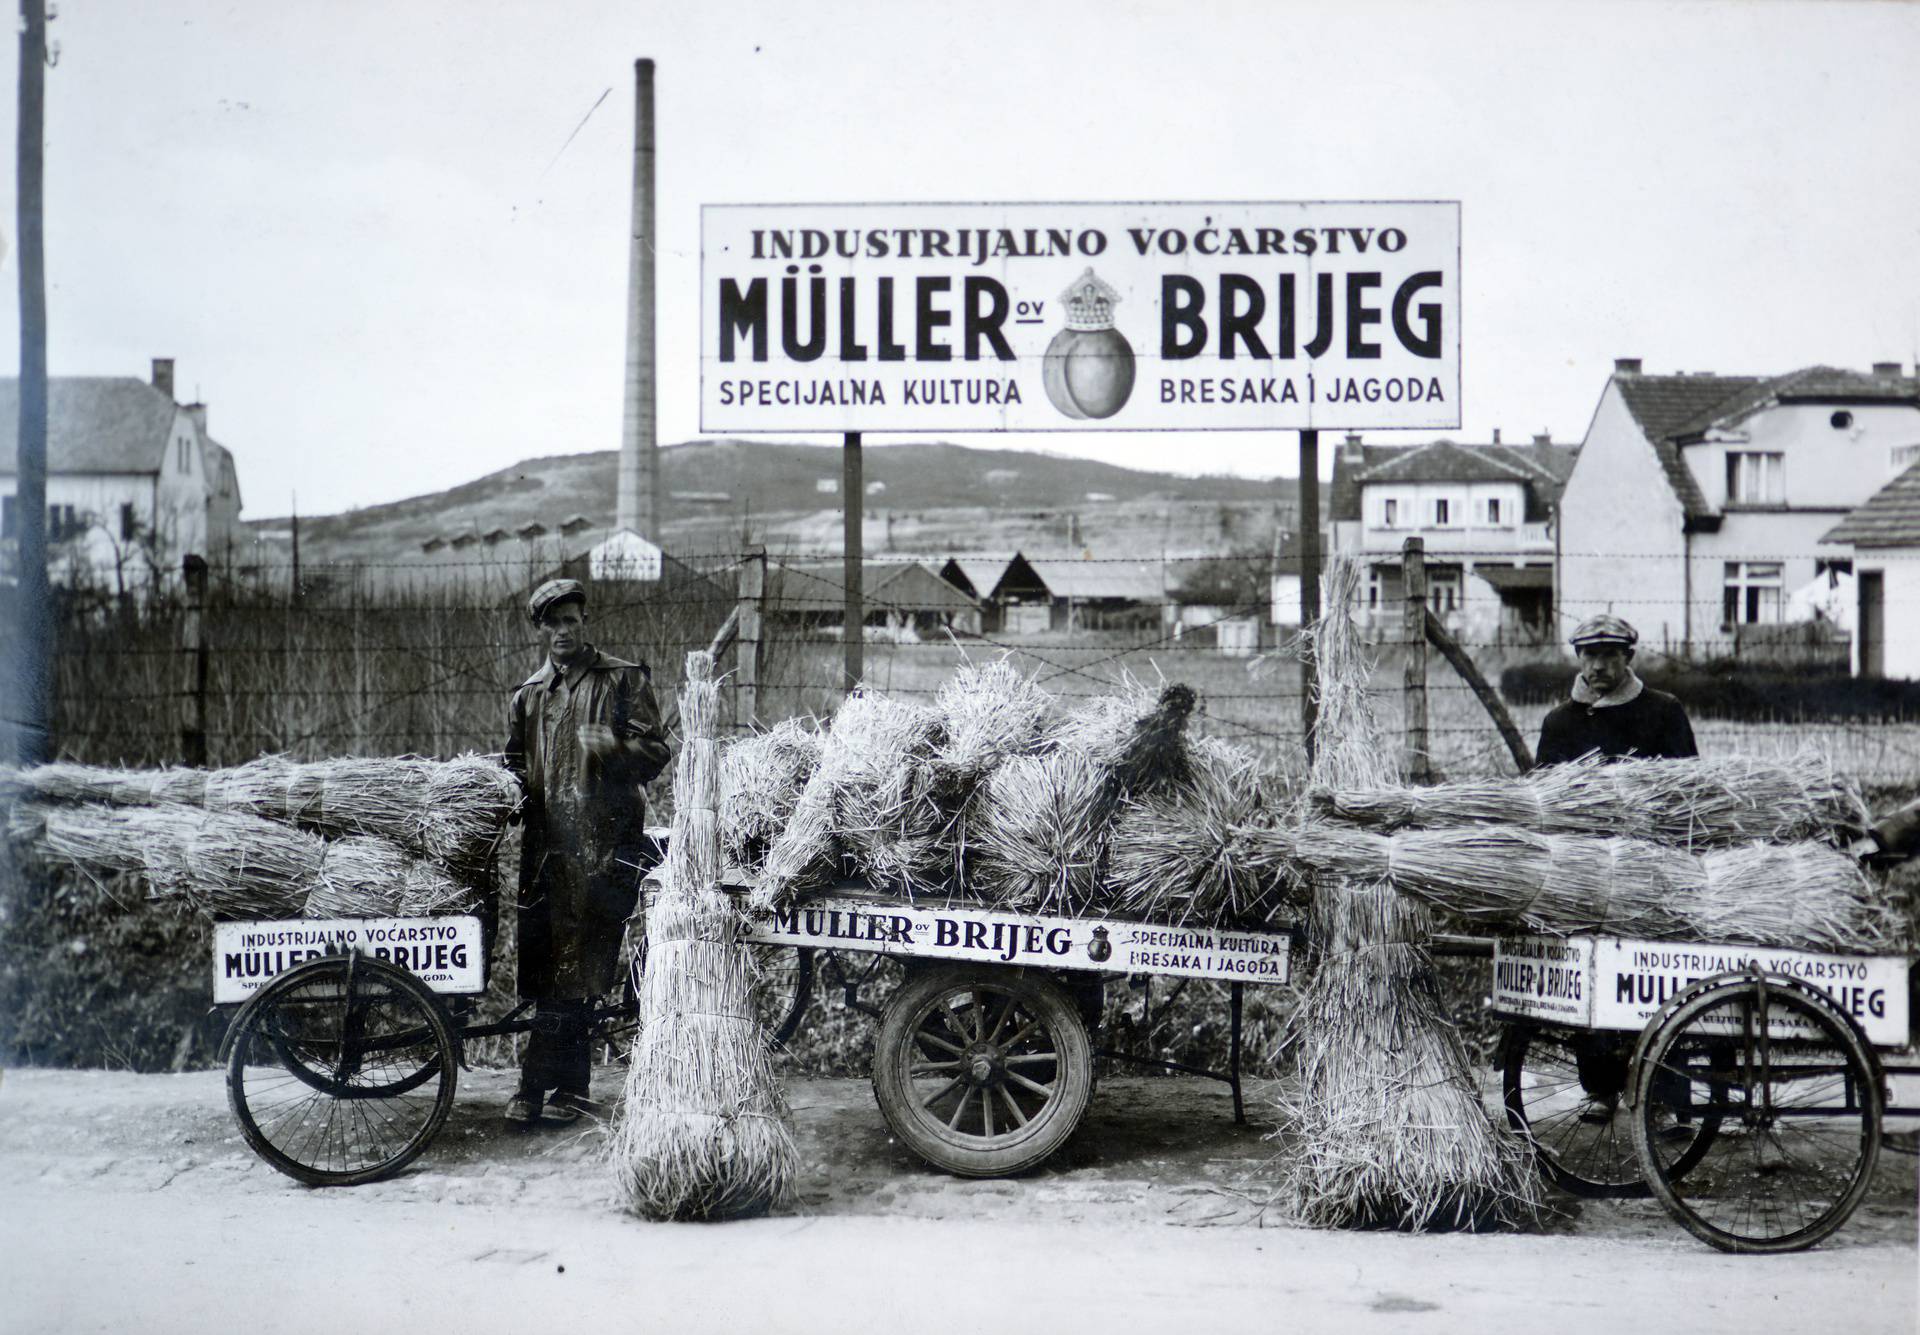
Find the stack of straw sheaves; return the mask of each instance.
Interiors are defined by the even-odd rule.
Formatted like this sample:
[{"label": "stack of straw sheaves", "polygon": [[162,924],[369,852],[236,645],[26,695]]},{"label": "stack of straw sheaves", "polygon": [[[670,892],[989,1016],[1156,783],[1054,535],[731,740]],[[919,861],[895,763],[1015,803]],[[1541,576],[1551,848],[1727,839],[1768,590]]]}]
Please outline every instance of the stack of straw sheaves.
[{"label": "stack of straw sheaves", "polygon": [[520,793],[513,776],[492,759],[469,755],[445,763],[415,758],[354,758],[299,764],[271,756],[230,769],[137,771],[54,764],[0,774],[0,797],[9,801],[8,834],[52,860],[88,872],[132,872],[144,878],[150,897],[178,902],[219,921],[267,917],[418,916],[467,910]]},{"label": "stack of straw sheaves", "polygon": [[727,852],[735,866],[756,878],[756,903],[774,905],[831,881],[846,863],[873,883],[913,895],[948,893],[1031,912],[1123,912],[1165,921],[1246,922],[1270,906],[1282,871],[1239,852],[1236,828],[1254,820],[1270,801],[1254,758],[1219,740],[1187,735],[1195,697],[1184,685],[1156,694],[1130,681],[1069,711],[1005,660],[960,669],[928,708],[865,692],[850,697],[821,731],[794,721],[729,746],[722,762]]},{"label": "stack of straw sheaves", "polygon": [[624,1106],[613,1140],[613,1161],[625,1201],[634,1212],[653,1219],[722,1219],[761,1212],[789,1197],[797,1161],[787,1106],[772,1072],[769,1042],[751,999],[752,965],[739,908],[719,886],[721,862],[719,747],[713,738],[717,699],[709,654],[690,653],[680,705],[685,741],[677,762],[673,829],[658,894],[647,912],[648,957],[640,997],[643,1028],[630,1059]]},{"label": "stack of straw sheaves", "polygon": [[1816,755],[1780,762],[1749,759],[1592,761],[1549,767],[1519,779],[1489,779],[1429,787],[1329,787],[1314,793],[1311,803],[1322,819],[1295,830],[1270,829],[1249,838],[1258,856],[1335,875],[1386,879],[1402,892],[1479,925],[1557,933],[1586,932],[1849,952],[1881,952],[1905,947],[1906,918],[1852,857],[1833,845],[1867,819],[1859,794]]}]

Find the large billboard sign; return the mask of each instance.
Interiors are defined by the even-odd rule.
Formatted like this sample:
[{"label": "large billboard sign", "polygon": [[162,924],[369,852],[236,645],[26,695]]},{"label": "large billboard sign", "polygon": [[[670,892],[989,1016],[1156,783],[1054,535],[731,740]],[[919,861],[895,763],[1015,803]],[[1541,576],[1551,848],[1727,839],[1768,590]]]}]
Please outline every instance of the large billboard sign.
[{"label": "large billboard sign", "polygon": [[1455,428],[1460,425],[1459,206],[1455,201],[1245,203],[708,205],[702,211],[701,430],[709,432],[1212,430]]}]

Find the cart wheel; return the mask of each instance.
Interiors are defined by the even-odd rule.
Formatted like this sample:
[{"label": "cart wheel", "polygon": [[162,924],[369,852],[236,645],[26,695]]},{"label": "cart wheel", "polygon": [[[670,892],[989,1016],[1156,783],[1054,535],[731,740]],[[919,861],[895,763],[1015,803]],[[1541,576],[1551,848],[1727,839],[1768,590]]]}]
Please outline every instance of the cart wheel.
[{"label": "cart wheel", "polygon": [[[1633,1111],[1625,1098],[1633,1037],[1524,1024],[1507,1026],[1500,1047],[1503,1099],[1509,1125],[1532,1143],[1542,1175],[1559,1188],[1585,1198],[1644,1198],[1652,1193],[1642,1176],[1633,1141]],[[1707,1117],[1669,1115],[1660,1127],[1672,1150],[1672,1172],[1677,1176],[1699,1161],[1715,1131]]]},{"label": "cart wheel", "polygon": [[417,978],[382,961],[349,955],[315,960],[282,974],[248,1002],[232,1023],[227,1081],[230,1104],[249,1146],[273,1167],[309,1185],[352,1185],[391,1176],[416,1157],[444,1123],[454,1098],[458,1061],[457,1041],[440,1000]]},{"label": "cart wheel", "polygon": [[[1764,980],[1735,976],[1684,999],[1643,1036],[1635,1061],[1640,1115],[1633,1124],[1636,1153],[1655,1196],[1686,1229],[1713,1246],[1729,1252],[1787,1252],[1811,1247],[1834,1232],[1854,1211],[1868,1188],[1880,1144],[1883,1086],[1879,1062],[1856,1028],[1821,995],[1786,977],[1769,975]],[[1718,1130],[1695,1164],[1680,1168],[1659,1129],[1676,1106],[1710,1118]]]},{"label": "cart wheel", "polygon": [[751,993],[756,1012],[765,1026],[770,1043],[776,1047],[783,1046],[799,1028],[809,1002],[813,978],[813,952],[810,948],[756,943],[751,948],[753,970]]},{"label": "cart wheel", "polygon": [[1019,969],[951,966],[913,973],[888,1004],[876,1040],[873,1076],[877,1102],[890,1127],[915,1153],[934,1166],[962,1177],[1010,1176],[1036,1166],[1068,1140],[1082,1118],[1091,1096],[1092,1060],[1087,1030],[1073,1001],[1049,978]]}]

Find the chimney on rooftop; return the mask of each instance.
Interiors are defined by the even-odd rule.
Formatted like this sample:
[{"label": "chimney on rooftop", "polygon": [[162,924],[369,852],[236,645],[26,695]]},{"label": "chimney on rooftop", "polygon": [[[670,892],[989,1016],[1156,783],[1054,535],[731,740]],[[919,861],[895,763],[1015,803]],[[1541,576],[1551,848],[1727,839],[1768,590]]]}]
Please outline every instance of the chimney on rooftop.
[{"label": "chimney on rooftop", "polygon": [[1872,374],[1877,378],[1899,379],[1902,374],[1902,363],[1895,361],[1890,362],[1876,362],[1872,364]]},{"label": "chimney on rooftop", "polygon": [[1537,433],[1533,434],[1533,445],[1548,445],[1552,444],[1552,440],[1550,431]]},{"label": "chimney on rooftop", "polygon": [[1361,434],[1356,433],[1347,433],[1342,440],[1339,452],[1341,457],[1352,463],[1356,463],[1364,457]]},{"label": "chimney on rooftop", "polygon": [[152,386],[164,394],[171,400],[174,395],[174,358],[152,358],[152,371],[151,380]]},{"label": "chimney on rooftop", "polygon": [[199,433],[204,437],[208,431],[207,406],[203,403],[195,403],[193,404],[185,405],[185,409],[195,423]]},{"label": "chimney on rooftop", "polygon": [[1501,428],[1495,427],[1492,433],[1492,444],[1499,445],[1502,443]]},{"label": "chimney on rooftop", "polygon": [[1642,360],[1638,358],[1615,358],[1615,375],[1620,376],[1632,376],[1642,374]]}]

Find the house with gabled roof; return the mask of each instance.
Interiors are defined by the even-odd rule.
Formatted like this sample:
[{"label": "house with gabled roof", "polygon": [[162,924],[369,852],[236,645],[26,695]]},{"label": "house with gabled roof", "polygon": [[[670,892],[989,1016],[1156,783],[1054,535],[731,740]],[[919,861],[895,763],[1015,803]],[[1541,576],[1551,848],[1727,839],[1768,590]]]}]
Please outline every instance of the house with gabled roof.
[{"label": "house with gabled roof", "polygon": [[1396,623],[1402,614],[1402,551],[1407,537],[1420,536],[1426,550],[1429,606],[1450,626],[1476,640],[1541,638],[1551,631],[1554,545],[1551,522],[1558,496],[1578,451],[1541,435],[1528,444],[1470,444],[1443,439],[1417,445],[1373,445],[1349,434],[1335,453],[1328,514],[1330,551],[1361,561],[1367,571],[1366,596],[1370,620]]},{"label": "house with gabled roof", "polygon": [[1787,620],[1797,590],[1848,567],[1849,554],[1825,541],[1830,530],[1920,455],[1920,383],[1897,363],[1876,363],[1870,374],[1818,365],[1778,376],[1643,373],[1639,359],[1620,359],[1600,398],[1560,504],[1558,614],[1563,631],[1585,616],[1609,610],[1637,626],[1643,646],[1706,657],[1733,653],[1773,635],[1769,628]]},{"label": "house with gabled roof", "polygon": [[1858,676],[1920,679],[1920,462],[1919,458],[1821,537],[1824,544],[1845,548],[1851,562],[1854,588],[1852,670]]},{"label": "house with gabled roof", "polygon": [[[49,576],[61,584],[88,584],[107,593],[133,593],[178,576],[184,556],[197,555],[217,563],[230,559],[239,536],[240,492],[233,455],[208,433],[206,404],[174,401],[174,360],[155,357],[150,381],[132,377],[51,377],[48,382],[46,502]],[[16,498],[20,381],[0,378],[0,578],[12,580],[21,518]]]}]

